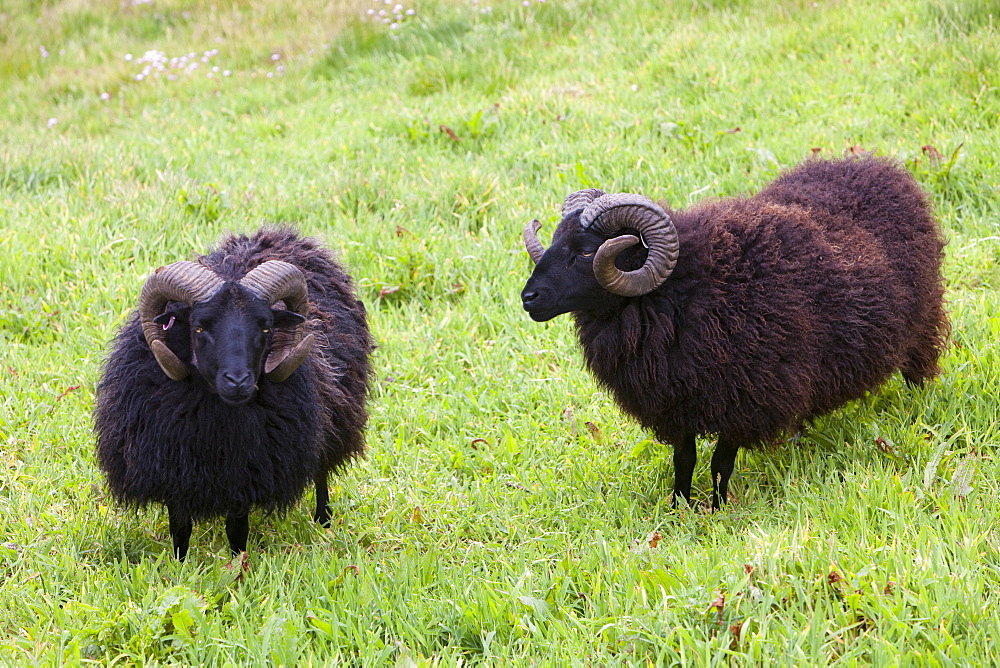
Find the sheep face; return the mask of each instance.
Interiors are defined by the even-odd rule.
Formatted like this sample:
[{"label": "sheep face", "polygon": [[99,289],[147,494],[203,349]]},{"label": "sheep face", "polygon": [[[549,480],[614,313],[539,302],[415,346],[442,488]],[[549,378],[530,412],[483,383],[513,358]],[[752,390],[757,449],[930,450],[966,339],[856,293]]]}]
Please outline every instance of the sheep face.
[{"label": "sheep face", "polygon": [[304,319],[301,315],[290,311],[272,308],[267,300],[256,295],[245,287],[236,283],[225,283],[209,300],[188,306],[176,303],[153,321],[167,331],[166,343],[180,359],[195,367],[207,386],[227,404],[234,406],[244,405],[254,398],[266,356],[277,338],[294,337],[297,329]]},{"label": "sheep face", "polygon": [[522,305],[532,319],[538,322],[547,321],[561,314],[590,307],[596,296],[603,292],[594,275],[593,268],[593,257],[604,239],[597,234],[580,230],[578,225],[564,225],[558,229],[553,242],[536,265],[521,294]]},{"label": "sheep face", "polygon": [[677,231],[665,210],[659,205],[640,195],[625,193],[607,194],[597,189],[588,189],[569,194],[562,207],[563,219],[556,231],[552,246],[547,252],[536,237],[540,224],[535,219],[526,226],[523,234],[525,246],[536,267],[522,293],[522,304],[535,321],[545,321],[565,312],[591,312],[601,318],[625,299],[654,292],[669,276],[678,260],[679,240]]},{"label": "sheep face", "polygon": [[[561,314],[576,311],[600,312],[613,308],[614,304],[621,302],[622,298],[607,291],[600,285],[594,270],[594,261],[597,251],[610,237],[590,229],[581,229],[578,211],[565,218],[557,229],[550,247],[543,252],[521,294],[522,305],[532,319],[538,322],[547,321]],[[641,246],[625,249],[615,263],[623,267],[632,268],[642,265],[645,259],[645,250]]]}]

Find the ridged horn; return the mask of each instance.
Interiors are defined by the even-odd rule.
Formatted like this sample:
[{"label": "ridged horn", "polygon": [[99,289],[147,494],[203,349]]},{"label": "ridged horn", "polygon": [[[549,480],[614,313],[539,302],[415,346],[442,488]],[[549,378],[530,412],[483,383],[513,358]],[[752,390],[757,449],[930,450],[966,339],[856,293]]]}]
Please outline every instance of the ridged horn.
[{"label": "ridged horn", "polygon": [[648,248],[647,259],[642,267],[634,271],[624,272],[615,266],[616,256],[626,248],[639,243],[640,239],[632,235],[626,235],[607,240],[596,252],[593,267],[598,282],[608,291],[621,296],[632,297],[647,294],[663,283],[674,269],[679,255],[679,241],[677,231],[669,217],[661,207],[647,198],[640,195],[625,193],[617,193],[601,196],[589,203],[581,215],[581,227],[592,228],[604,234],[612,234],[623,228],[637,229]]},{"label": "ridged horn", "polygon": [[309,334],[300,340],[297,345],[290,346],[282,351],[280,356],[275,355],[276,347],[272,346],[272,350],[268,355],[265,365],[265,375],[274,382],[283,382],[304,362],[312,350],[315,339],[314,334]]},{"label": "ridged horn", "polygon": [[574,211],[587,207],[591,202],[600,197],[605,195],[604,191],[595,188],[591,188],[573,192],[566,197],[562,206],[561,212],[563,217]]},{"label": "ridged horn", "polygon": [[537,233],[541,226],[538,220],[534,219],[525,226],[523,233],[523,238],[526,249],[533,263],[537,264],[543,255],[545,250],[538,238]]},{"label": "ridged horn", "polygon": [[270,260],[259,265],[245,275],[239,283],[261,297],[267,299],[271,305],[280,300],[284,301],[289,309],[304,317],[308,317],[308,290],[304,276],[299,268],[287,262],[275,260]]},{"label": "ridged horn", "polygon": [[180,261],[157,269],[145,282],[141,291],[139,301],[139,317],[144,336],[159,365],[166,375],[174,380],[184,380],[190,373],[186,365],[166,346],[164,330],[152,320],[162,313],[167,302],[173,301],[183,303],[189,306],[195,303],[208,300],[223,283],[222,279],[205,266],[192,261]]},{"label": "ridged horn", "polygon": [[[284,301],[288,309],[304,317],[309,317],[308,290],[305,278],[300,269],[294,265],[283,261],[271,260],[261,264],[246,274],[239,283],[273,305],[278,301]],[[272,340],[272,345],[265,362],[265,375],[274,382],[283,382],[305,361],[312,349],[315,340],[312,334],[303,338],[304,323],[298,327],[293,336],[280,336],[277,332]]]},{"label": "ridged horn", "polygon": [[[598,189],[586,189],[570,193],[565,199],[561,211],[563,218],[575,211],[582,210],[594,200],[606,193]],[[523,240],[528,253],[535,265],[539,262],[545,250],[536,236],[541,225],[537,220],[533,220],[526,225],[523,234]]]}]

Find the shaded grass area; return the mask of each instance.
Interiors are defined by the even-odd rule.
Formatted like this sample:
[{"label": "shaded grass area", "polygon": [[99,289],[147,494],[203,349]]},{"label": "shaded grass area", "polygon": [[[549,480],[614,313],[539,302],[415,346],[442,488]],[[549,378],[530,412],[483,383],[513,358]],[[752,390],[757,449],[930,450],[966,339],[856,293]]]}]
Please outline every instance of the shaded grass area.
[{"label": "shaded grass area", "polygon": [[[7,2],[0,12],[0,239],[0,657],[7,662],[199,663],[540,663],[965,663],[996,655],[1000,539],[996,530],[1000,377],[1000,220],[998,18],[990,3],[668,3],[585,1],[514,3],[425,2],[394,31],[364,17],[369,4],[217,3],[170,0],[148,4]],[[946,272],[954,336],[940,380],[916,390],[894,378],[881,392],[820,420],[797,443],[739,457],[732,504],[713,517],[704,509],[710,490],[706,460],[695,471],[696,506],[673,512],[671,452],[622,415],[586,374],[568,320],[537,326],[521,313],[517,296],[530,268],[519,238],[524,221],[537,216],[551,232],[563,195],[582,186],[639,192],[678,204],[752,191],[807,155],[835,156],[852,147],[893,155],[906,164],[930,192],[949,238]],[[334,528],[322,532],[302,512],[253,519],[249,571],[228,560],[221,522],[197,525],[188,564],[171,560],[165,513],[121,511],[110,503],[95,464],[89,414],[104,348],[152,268],[202,251],[226,230],[250,230],[265,222],[292,222],[337,250],[355,277],[379,342],[367,458],[333,483]],[[219,50],[194,74],[136,80],[137,58],[151,48],[173,56]]]}]

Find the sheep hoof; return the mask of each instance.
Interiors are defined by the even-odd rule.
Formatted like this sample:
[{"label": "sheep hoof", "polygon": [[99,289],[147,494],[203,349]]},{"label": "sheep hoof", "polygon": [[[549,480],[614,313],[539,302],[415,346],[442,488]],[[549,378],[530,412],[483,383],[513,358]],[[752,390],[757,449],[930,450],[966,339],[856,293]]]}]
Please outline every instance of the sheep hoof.
[{"label": "sheep hoof", "polygon": [[329,528],[331,524],[331,517],[332,515],[329,506],[325,506],[324,508],[318,509],[314,516],[315,522],[324,528]]}]

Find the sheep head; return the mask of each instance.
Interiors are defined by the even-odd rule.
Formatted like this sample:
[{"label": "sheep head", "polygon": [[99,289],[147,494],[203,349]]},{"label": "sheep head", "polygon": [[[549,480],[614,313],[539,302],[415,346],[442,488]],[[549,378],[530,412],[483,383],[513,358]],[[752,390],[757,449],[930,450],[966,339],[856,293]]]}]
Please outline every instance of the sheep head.
[{"label": "sheep head", "polygon": [[[226,282],[202,264],[184,261],[162,267],[147,279],[140,296],[139,313],[144,336],[160,367],[169,378],[180,381],[190,376],[188,360],[210,387],[227,403],[240,406],[253,398],[261,372],[274,382],[284,381],[302,364],[312,348],[312,334],[303,338],[304,324],[308,311],[307,289],[304,276],[298,268],[286,262],[268,261],[253,269],[238,282]],[[279,300],[285,303],[288,309],[272,308]]]},{"label": "sheep head", "polygon": [[[535,320],[543,321],[565,312],[597,309],[609,294],[619,297],[637,297],[653,291],[667,279],[676,264],[679,251],[678,234],[669,217],[662,208],[645,197],[626,193],[608,194],[594,188],[573,193],[566,198],[562,209],[563,219],[556,231],[551,248],[544,249],[536,236],[540,225],[537,220],[531,221],[524,230],[525,247],[536,266],[522,293],[523,306]],[[620,270],[616,263],[620,255],[625,263],[641,251],[637,249],[625,252],[641,243],[645,248],[645,260],[633,271]]]}]

